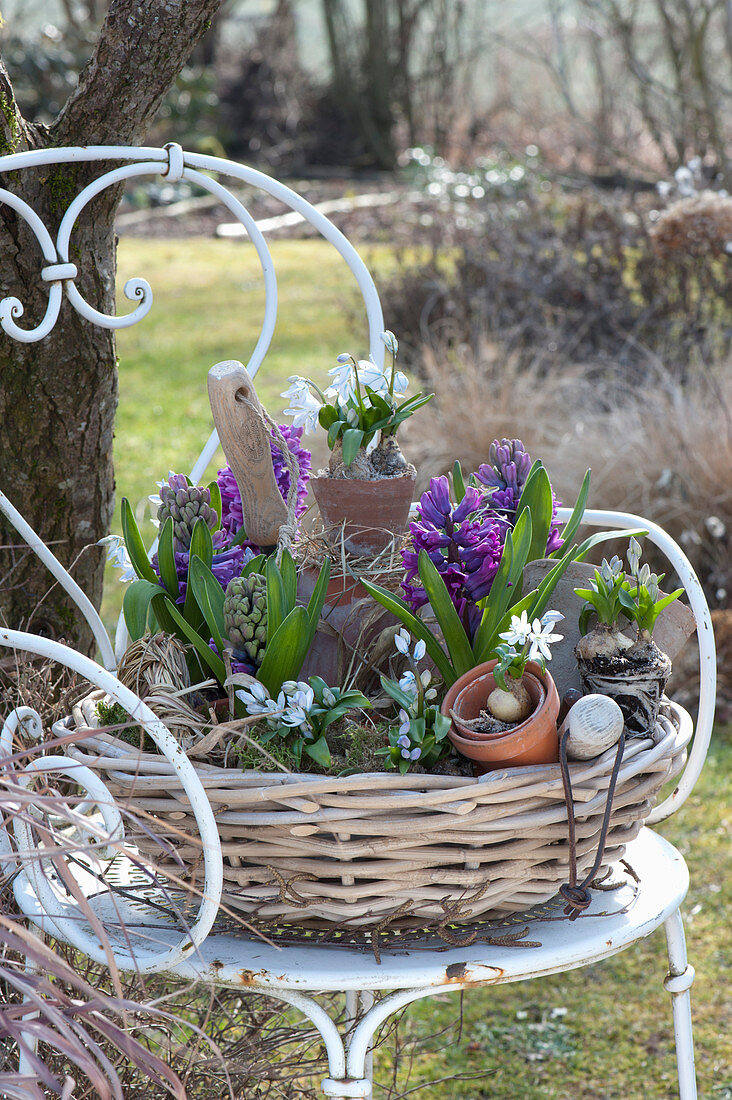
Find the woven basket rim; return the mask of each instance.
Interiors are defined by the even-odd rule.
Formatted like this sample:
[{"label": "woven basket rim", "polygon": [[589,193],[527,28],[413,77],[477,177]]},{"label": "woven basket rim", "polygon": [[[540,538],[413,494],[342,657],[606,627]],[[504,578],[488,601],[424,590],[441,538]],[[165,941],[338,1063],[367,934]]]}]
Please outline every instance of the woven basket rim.
[{"label": "woven basket rim", "polygon": [[[330,792],[364,790],[378,796],[378,786],[394,791],[409,791],[424,787],[424,794],[459,788],[463,794],[491,789],[502,795],[513,789],[522,789],[539,784],[562,785],[561,770],[559,763],[498,769],[477,777],[408,772],[403,775],[396,772],[360,772],[345,776],[332,776],[310,772],[257,771],[209,764],[192,756],[191,762],[201,779],[221,779],[228,785],[275,787],[305,787],[314,794],[314,787],[319,784]],[[688,712],[677,703],[664,698],[663,715],[671,726],[661,738],[635,737],[626,740],[623,768],[635,759],[645,767],[656,757],[660,758],[682,749],[691,737],[693,727]],[[144,752],[108,733],[92,727],[75,726],[78,733],[88,731],[89,736],[73,743],[77,752],[87,739],[105,742],[116,751],[108,764],[127,762],[163,764],[174,774],[173,767],[162,753]],[[597,777],[611,770],[617,750],[612,746],[594,759],[569,761],[573,781]],[[69,716],[55,725],[69,731],[73,718]],[[157,772],[162,781],[166,773]]]}]

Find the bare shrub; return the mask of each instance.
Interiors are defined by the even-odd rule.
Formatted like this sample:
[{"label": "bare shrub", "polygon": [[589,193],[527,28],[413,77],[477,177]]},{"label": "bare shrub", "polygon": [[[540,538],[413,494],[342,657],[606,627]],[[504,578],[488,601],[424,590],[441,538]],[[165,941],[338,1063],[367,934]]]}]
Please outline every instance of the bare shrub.
[{"label": "bare shrub", "polygon": [[658,255],[667,256],[682,254],[706,257],[726,254],[732,243],[732,198],[713,191],[707,190],[673,203],[661,213],[649,232],[652,243]]},{"label": "bare shrub", "polygon": [[[445,206],[435,224],[435,248],[427,256],[404,253],[399,267],[380,280],[384,300],[389,303],[389,322],[406,347],[417,348],[434,339],[441,345],[468,346],[479,358],[486,338],[501,344],[506,352],[519,351],[523,364],[542,363],[547,370],[555,370],[568,361],[595,368],[598,375],[645,366],[650,353],[683,376],[691,363],[711,361],[729,352],[732,341],[732,294],[724,260],[718,257],[727,239],[724,199],[711,229],[708,208],[694,217],[693,233],[700,234],[703,214],[705,240],[718,233],[716,249],[659,248],[662,236],[672,229],[670,210],[657,230],[651,217],[660,201],[651,195],[607,195],[587,188],[578,196],[551,184],[549,192],[541,192],[544,181],[523,192],[519,201],[495,195],[470,205],[456,202]],[[448,256],[439,253],[444,241],[451,242]],[[674,234],[682,233],[676,216]],[[690,212],[684,224],[692,231]]]},{"label": "bare shrub", "polygon": [[415,419],[407,422],[401,430],[406,451],[418,469],[418,488],[423,489],[431,477],[449,471],[457,458],[467,473],[487,460],[488,449],[493,439],[507,436],[521,438],[532,455],[543,457],[557,450],[557,429],[563,436],[568,408],[578,409],[586,408],[592,398],[592,387],[583,369],[570,367],[549,381],[538,358],[525,367],[518,352],[507,353],[498,345],[484,341],[478,356],[469,348],[436,350],[432,345],[424,347],[420,370],[427,391],[433,390],[437,396]]},{"label": "bare shrub", "polygon": [[557,457],[562,468],[573,466],[576,477],[585,460],[593,466],[594,488],[592,499],[602,505],[634,512],[655,520],[683,545],[713,604],[726,608],[732,595],[732,476],[732,373],[727,362],[714,371],[694,372],[684,381],[657,369],[636,389],[632,389],[597,420],[597,427],[575,436]]}]

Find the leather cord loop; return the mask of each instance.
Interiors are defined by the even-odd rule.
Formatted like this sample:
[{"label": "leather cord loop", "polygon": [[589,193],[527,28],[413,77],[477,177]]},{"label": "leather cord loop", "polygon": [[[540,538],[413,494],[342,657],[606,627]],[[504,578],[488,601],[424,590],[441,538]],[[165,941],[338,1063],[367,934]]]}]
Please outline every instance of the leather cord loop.
[{"label": "leather cord loop", "polygon": [[570,730],[566,729],[560,741],[560,763],[568,820],[569,866],[569,881],[560,888],[559,893],[567,902],[563,913],[572,921],[591,905],[591,896],[589,885],[595,878],[601,865],[608,833],[613,799],[624,750],[626,736],[624,728],[620,737],[608,787],[606,804],[601,827],[596,856],[591,869],[581,883],[577,884],[577,858],[574,802],[572,793],[571,776],[567,756],[567,745]]}]

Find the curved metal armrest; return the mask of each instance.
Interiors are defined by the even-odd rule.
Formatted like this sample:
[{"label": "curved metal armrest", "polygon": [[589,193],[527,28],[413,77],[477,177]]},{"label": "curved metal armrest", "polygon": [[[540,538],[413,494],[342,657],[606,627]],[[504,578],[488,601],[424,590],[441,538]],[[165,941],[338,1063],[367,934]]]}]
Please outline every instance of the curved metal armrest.
[{"label": "curved metal armrest", "polygon": [[105,668],[114,670],[116,663],[113,647],[100,616],[87,596],[45,544],[39,536],[12,504],[4,493],[0,490],[0,511],[15,528],[57,581],[71,597],[77,605],[91,629],[97,643]]},{"label": "curved metal armrest", "polygon": [[[592,509],[584,512],[583,523],[593,527],[624,528],[648,531],[647,537],[662,551],[680,579],[696,622],[700,667],[700,692],[695,734],[685,770],[671,794],[654,809],[647,820],[647,824],[654,824],[669,816],[682,805],[694,787],[703,767],[712,733],[716,698],[716,653],[710,611],[701,585],[687,557],[675,541],[657,524],[630,513]],[[570,509],[558,509],[559,519],[569,519]]]},{"label": "curved metal armrest", "polygon": [[[129,689],[123,686],[115,676],[90,659],[59,643],[29,633],[0,629],[0,644],[18,650],[34,653],[63,664],[109,694],[150,735],[177,773],[191,805],[200,833],[203,849],[205,876],[202,901],[196,919],[181,937],[179,943],[165,951],[154,952],[115,950],[115,958],[119,966],[144,972],[156,972],[170,969],[195,952],[208,934],[217,915],[223,884],[223,861],[216,820],[202,784],[194,768],[162,721]],[[99,943],[69,921],[64,921],[64,937],[97,961],[108,962],[106,953]],[[83,786],[84,778],[74,762],[61,757],[60,768],[75,767]],[[37,873],[32,879],[36,883],[40,881]],[[51,912],[51,923],[56,923]]]}]

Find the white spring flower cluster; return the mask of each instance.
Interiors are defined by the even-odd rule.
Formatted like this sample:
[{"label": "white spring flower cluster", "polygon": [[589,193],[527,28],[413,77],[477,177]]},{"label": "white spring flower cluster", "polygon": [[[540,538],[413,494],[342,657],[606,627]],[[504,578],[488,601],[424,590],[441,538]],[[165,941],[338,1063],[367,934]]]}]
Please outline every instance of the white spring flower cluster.
[{"label": "white spring flower cluster", "polygon": [[111,534],[99,540],[96,544],[107,548],[107,560],[121,571],[119,578],[120,583],[135,580],[136,574],[127,550],[124,538],[120,535]]},{"label": "white spring flower cluster", "polygon": [[[360,403],[366,408],[371,407],[371,401],[366,391],[367,387],[380,396],[388,399],[404,393],[408,387],[408,379],[404,373],[395,369],[378,366],[372,358],[357,361],[347,352],[337,356],[335,367],[328,371],[331,382],[324,392],[309,379],[296,375],[288,376],[289,388],[280,394],[290,402],[284,413],[293,418],[293,427],[304,429],[308,435],[316,430],[321,407],[326,403],[336,401],[346,408],[347,419],[354,426],[358,423],[359,395],[360,389]],[[383,342],[392,355],[396,356],[398,344],[392,333],[386,332],[382,334]]]},{"label": "white spring flower cluster", "polygon": [[[305,681],[285,681],[276,700],[271,698],[264,685],[258,682],[252,683],[248,689],[241,689],[236,692],[237,697],[244,705],[249,716],[260,716],[273,725],[301,729],[304,733],[310,729],[309,716],[315,700],[313,688]],[[329,705],[335,705],[335,696],[329,701],[324,696],[324,701]]]},{"label": "white spring flower cluster", "polygon": [[511,624],[509,630],[498,635],[514,650],[515,657],[528,646],[528,660],[551,660],[550,645],[562,639],[563,635],[552,632],[554,626],[565,617],[559,611],[548,611],[539,619],[529,620],[525,609],[520,616],[512,615]]}]

